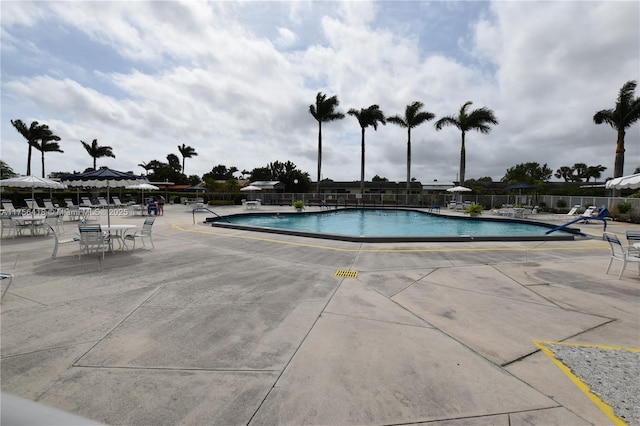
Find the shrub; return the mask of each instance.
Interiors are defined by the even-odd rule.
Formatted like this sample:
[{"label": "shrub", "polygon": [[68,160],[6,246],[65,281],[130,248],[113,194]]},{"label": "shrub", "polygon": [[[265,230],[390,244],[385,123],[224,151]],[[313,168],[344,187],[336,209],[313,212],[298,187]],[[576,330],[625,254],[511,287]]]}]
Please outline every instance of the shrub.
[{"label": "shrub", "polygon": [[562,199],[558,199],[556,202],[556,206],[559,208],[565,208],[567,207],[567,203],[566,200]]},{"label": "shrub", "polygon": [[626,202],[624,203],[619,203],[617,206],[618,212],[622,214],[626,214],[630,212],[632,207],[630,203]]}]

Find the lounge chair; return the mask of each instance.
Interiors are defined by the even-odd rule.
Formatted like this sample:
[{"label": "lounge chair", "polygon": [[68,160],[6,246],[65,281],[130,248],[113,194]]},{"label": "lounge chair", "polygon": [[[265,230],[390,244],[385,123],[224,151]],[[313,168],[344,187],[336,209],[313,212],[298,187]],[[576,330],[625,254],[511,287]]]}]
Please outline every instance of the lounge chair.
[{"label": "lounge chair", "polygon": [[104,197],[97,197],[98,202],[100,207],[109,207],[109,203],[108,202]]},{"label": "lounge chair", "polygon": [[640,275],[640,256],[636,253],[631,253],[623,247],[620,241],[616,235],[612,233],[605,232],[602,237],[609,242],[611,250],[611,255],[607,269],[605,273],[608,274],[613,261],[616,260],[623,262],[623,264],[618,277],[620,280],[628,262],[634,262],[638,264],[638,270]]},{"label": "lounge chair", "polygon": [[113,205],[116,207],[126,207],[126,205],[122,203],[119,199],[119,197],[112,197]]},{"label": "lounge chair", "polygon": [[15,214],[16,210],[16,209],[13,204],[12,200],[6,199],[2,199],[1,201],[3,210],[6,215],[10,215]]},{"label": "lounge chair", "polygon": [[89,197],[81,197],[81,202],[80,207],[101,207],[101,205],[100,204],[96,205],[92,204],[92,203]]},{"label": "lounge chair", "polygon": [[81,258],[82,253],[95,253],[102,254],[102,258],[104,259],[104,254],[108,246],[109,239],[103,233],[100,225],[81,225],[79,227],[79,232],[80,236],[79,243],[80,249],[79,258]]},{"label": "lounge chair", "polygon": [[135,249],[135,243],[138,238],[143,242],[143,247],[146,247],[145,243],[145,239],[149,239],[153,248],[155,248],[152,238],[152,226],[155,222],[155,218],[149,218],[145,219],[142,230],[134,233],[135,234],[129,234],[124,236],[124,241],[133,241],[133,245],[132,249]]},{"label": "lounge chair", "polygon": [[8,290],[12,283],[14,275],[10,273],[0,273],[0,281],[4,284],[5,280],[7,281],[6,286],[1,295],[0,300],[3,299]]},{"label": "lounge chair", "polygon": [[576,214],[576,212],[582,207],[579,205],[574,205],[567,214],[567,215],[571,216]]},{"label": "lounge chair", "polygon": [[27,208],[37,212],[40,213],[47,210],[46,209],[46,208],[39,205],[35,199],[34,199],[29,198],[24,200],[27,205]]},{"label": "lounge chair", "polygon": [[58,212],[60,208],[60,206],[56,204],[54,205],[51,199],[43,199],[44,208],[48,211],[51,212]]}]

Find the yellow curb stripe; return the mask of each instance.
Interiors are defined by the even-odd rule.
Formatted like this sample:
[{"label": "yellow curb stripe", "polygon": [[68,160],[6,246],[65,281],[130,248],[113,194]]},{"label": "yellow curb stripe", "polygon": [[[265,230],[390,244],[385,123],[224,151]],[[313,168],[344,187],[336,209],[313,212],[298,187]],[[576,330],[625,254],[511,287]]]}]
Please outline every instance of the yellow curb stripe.
[{"label": "yellow curb stripe", "polygon": [[583,381],[572,372],[570,368],[556,357],[554,352],[545,345],[553,344],[580,347],[594,347],[603,349],[626,350],[636,352],[640,352],[639,348],[626,348],[611,346],[596,345],[580,344],[576,344],[564,342],[557,342],[537,340],[532,341],[576,386],[582,392],[612,421],[614,425],[625,426],[628,424],[616,415],[613,408],[590,390],[590,386]]},{"label": "yellow curb stripe", "polygon": [[[310,244],[244,235],[221,233],[204,228],[198,225],[199,228],[187,228],[182,224],[171,224],[173,228],[183,231],[224,237],[245,239],[289,245],[343,252],[356,252],[360,253],[364,252],[375,253],[409,253],[438,252],[482,252],[505,251],[521,251],[525,252],[538,251],[573,251],[584,250],[609,249],[609,245],[599,245],[591,247],[523,247],[519,248],[515,247],[471,248],[435,248],[413,249],[352,249]],[[414,242],[409,242],[409,244],[417,244]]]}]

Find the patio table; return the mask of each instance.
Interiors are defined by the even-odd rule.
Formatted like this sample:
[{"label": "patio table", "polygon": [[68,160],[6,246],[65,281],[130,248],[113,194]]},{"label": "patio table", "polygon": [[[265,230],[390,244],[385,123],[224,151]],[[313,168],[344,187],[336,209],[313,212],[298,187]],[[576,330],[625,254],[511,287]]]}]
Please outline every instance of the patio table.
[{"label": "patio table", "polygon": [[45,220],[46,216],[42,215],[36,216],[12,216],[11,219],[16,222],[20,226],[29,226],[31,231],[31,236],[35,235],[35,229],[39,226],[43,225]]},{"label": "patio table", "polygon": [[112,224],[110,225],[102,225],[101,228],[103,232],[109,232],[110,236],[109,243],[109,251],[113,253],[113,240],[116,239],[118,240],[120,250],[127,247],[124,238],[128,231],[137,227],[136,225],[126,224]]}]

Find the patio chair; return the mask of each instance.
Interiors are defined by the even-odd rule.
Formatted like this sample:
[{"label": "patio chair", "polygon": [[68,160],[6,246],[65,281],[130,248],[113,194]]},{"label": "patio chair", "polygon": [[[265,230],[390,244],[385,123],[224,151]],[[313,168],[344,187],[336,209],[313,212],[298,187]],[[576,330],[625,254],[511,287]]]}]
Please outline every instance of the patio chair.
[{"label": "patio chair", "polygon": [[143,242],[143,247],[146,247],[145,243],[145,239],[149,239],[153,248],[155,248],[152,238],[152,225],[154,224],[155,218],[149,218],[145,219],[142,230],[134,233],[135,234],[129,234],[124,237],[125,242],[128,241],[133,241],[133,245],[132,249],[135,249],[135,243],[138,238]]},{"label": "patio chair", "polygon": [[83,253],[93,253],[102,254],[102,259],[104,259],[104,254],[108,246],[109,238],[103,233],[100,225],[81,225],[79,227],[79,236],[80,234],[79,242],[80,250],[79,257],[80,259]]},{"label": "patio chair", "polygon": [[6,286],[1,295],[0,300],[3,299],[8,290],[12,283],[14,275],[10,273],[0,273],[0,281],[4,284],[5,280],[7,280]]},{"label": "patio chair", "polygon": [[104,197],[97,197],[98,202],[100,207],[109,207],[109,203],[107,201]]},{"label": "patio chair", "polygon": [[22,235],[23,230],[31,227],[27,224],[22,224],[15,221],[9,214],[0,216],[1,229],[0,234],[1,239],[7,231],[7,235],[13,238],[18,235]]},{"label": "patio chair", "polygon": [[626,250],[630,253],[640,255],[640,248],[636,247],[634,247],[634,244],[636,244],[640,243],[640,231],[628,231],[630,230],[626,231],[626,237],[628,245]]},{"label": "patio chair", "polygon": [[58,250],[59,245],[64,244],[78,242],[80,241],[80,237],[78,235],[68,236],[64,236],[60,233],[55,230],[51,225],[45,222],[46,226],[49,228],[48,232],[52,232],[54,235],[54,239],[55,243],[51,258],[56,258]]},{"label": "patio chair", "polygon": [[116,207],[126,207],[126,205],[122,203],[119,199],[119,197],[111,197],[113,202],[113,205]]},{"label": "patio chair", "polygon": [[616,234],[606,232],[602,235],[604,239],[609,242],[611,250],[611,255],[607,269],[605,273],[608,274],[611,266],[614,260],[617,260],[623,262],[623,264],[619,274],[618,279],[621,279],[623,273],[626,267],[628,262],[636,262],[638,265],[638,270],[640,275],[640,256],[635,253],[629,253],[622,245]]},{"label": "patio chair", "polygon": [[45,234],[49,235],[53,229],[55,233],[60,233],[60,216],[55,213],[48,213],[45,217],[43,229]]}]

